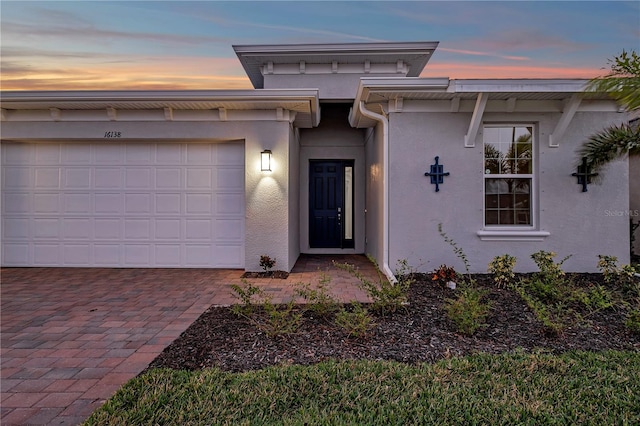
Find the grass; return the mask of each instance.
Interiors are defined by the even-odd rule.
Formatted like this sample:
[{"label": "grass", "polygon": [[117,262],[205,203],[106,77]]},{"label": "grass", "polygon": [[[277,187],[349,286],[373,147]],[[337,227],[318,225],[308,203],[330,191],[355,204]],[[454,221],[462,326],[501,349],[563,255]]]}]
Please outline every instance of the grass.
[{"label": "grass", "polygon": [[410,424],[536,424],[640,424],[640,352],[577,352],[555,355],[544,353],[527,354],[522,352],[499,355],[481,354],[469,357],[448,359],[434,364],[407,365],[402,363],[362,361],[329,361],[311,366],[280,366],[252,372],[231,373],[213,369],[192,372],[157,369],[149,371],[126,384],[86,421],[87,425],[175,424],[186,425],[267,425],[272,424],[305,425],[365,424],[369,425]]}]

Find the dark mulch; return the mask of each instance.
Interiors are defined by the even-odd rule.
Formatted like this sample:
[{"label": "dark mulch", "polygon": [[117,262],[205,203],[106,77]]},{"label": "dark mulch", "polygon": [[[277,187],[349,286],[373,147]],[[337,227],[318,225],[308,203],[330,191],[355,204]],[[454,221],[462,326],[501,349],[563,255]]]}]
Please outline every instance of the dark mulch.
[{"label": "dark mulch", "polygon": [[[376,325],[367,337],[358,339],[347,335],[333,324],[330,318],[315,318],[311,312],[305,312],[301,328],[294,334],[269,338],[246,319],[233,314],[228,307],[211,307],[154,360],[150,366],[190,370],[215,367],[230,371],[254,370],[277,364],[312,364],[328,359],[351,359],[392,360],[411,363],[430,362],[453,356],[463,356],[479,352],[500,353],[520,348],[526,350],[542,349],[557,353],[570,350],[590,350],[597,351],[609,349],[640,351],[640,336],[632,334],[624,327],[625,313],[622,309],[611,308],[591,314],[584,312],[584,320],[568,328],[559,336],[551,335],[514,291],[496,288],[487,276],[477,276],[479,286],[488,290],[493,307],[486,327],[470,337],[459,334],[444,312],[444,301],[456,293],[451,290],[438,287],[424,275],[411,287],[408,306],[392,315],[375,317]],[[600,274],[579,274],[573,278],[586,284],[603,282]]]},{"label": "dark mulch", "polygon": [[267,278],[288,279],[289,273],[285,271],[276,270],[278,271],[255,272],[245,272],[242,276],[242,278]]}]

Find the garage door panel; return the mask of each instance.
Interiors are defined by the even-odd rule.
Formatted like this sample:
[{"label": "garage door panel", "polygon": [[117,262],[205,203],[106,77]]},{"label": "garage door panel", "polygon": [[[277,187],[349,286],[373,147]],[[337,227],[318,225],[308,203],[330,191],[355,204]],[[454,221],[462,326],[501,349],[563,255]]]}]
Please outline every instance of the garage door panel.
[{"label": "garage door panel", "polygon": [[2,143],[3,178],[2,185],[2,265],[9,266],[195,267],[244,267],[244,149],[242,144],[46,144],[8,144]]}]

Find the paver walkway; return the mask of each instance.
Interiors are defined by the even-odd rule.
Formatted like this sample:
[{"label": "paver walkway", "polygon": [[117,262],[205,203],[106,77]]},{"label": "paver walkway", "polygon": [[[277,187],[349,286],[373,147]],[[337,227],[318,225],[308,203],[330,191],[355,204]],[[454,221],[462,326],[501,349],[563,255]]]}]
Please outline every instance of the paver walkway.
[{"label": "paver walkway", "polygon": [[[211,305],[225,305],[237,302],[230,290],[230,286],[241,282],[242,270],[185,269],[13,268],[4,268],[0,271],[1,307],[1,338],[0,421],[2,425],[46,424],[51,425],[75,425],[81,423],[122,385],[141,371]],[[365,274],[377,280],[377,272],[364,256],[324,256],[302,255],[288,279],[253,279],[249,280],[273,296],[273,302],[288,301],[293,296],[296,282],[317,283],[323,273],[330,275],[332,293],[343,301],[366,300],[366,296],[349,274],[330,265],[332,260],[354,264]]]}]

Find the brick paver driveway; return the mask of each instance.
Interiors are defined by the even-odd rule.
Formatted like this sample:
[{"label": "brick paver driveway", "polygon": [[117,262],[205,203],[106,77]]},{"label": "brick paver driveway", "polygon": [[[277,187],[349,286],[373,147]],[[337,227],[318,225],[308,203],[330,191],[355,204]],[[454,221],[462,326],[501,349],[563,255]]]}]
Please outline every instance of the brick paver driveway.
[{"label": "brick paver driveway", "polygon": [[[185,269],[5,268],[0,271],[1,321],[1,421],[3,425],[18,424],[76,425],[83,421],[122,385],[138,374],[169,344],[212,304],[224,305],[235,302],[229,285],[241,283],[242,270]],[[301,256],[288,280],[250,280],[272,295],[274,302],[289,300],[297,282],[316,282],[326,270],[331,275],[335,295],[344,301],[367,299],[345,272],[331,267],[331,258],[317,256]],[[343,256],[338,259],[355,264],[366,274],[376,277],[375,268],[362,256]]]}]

